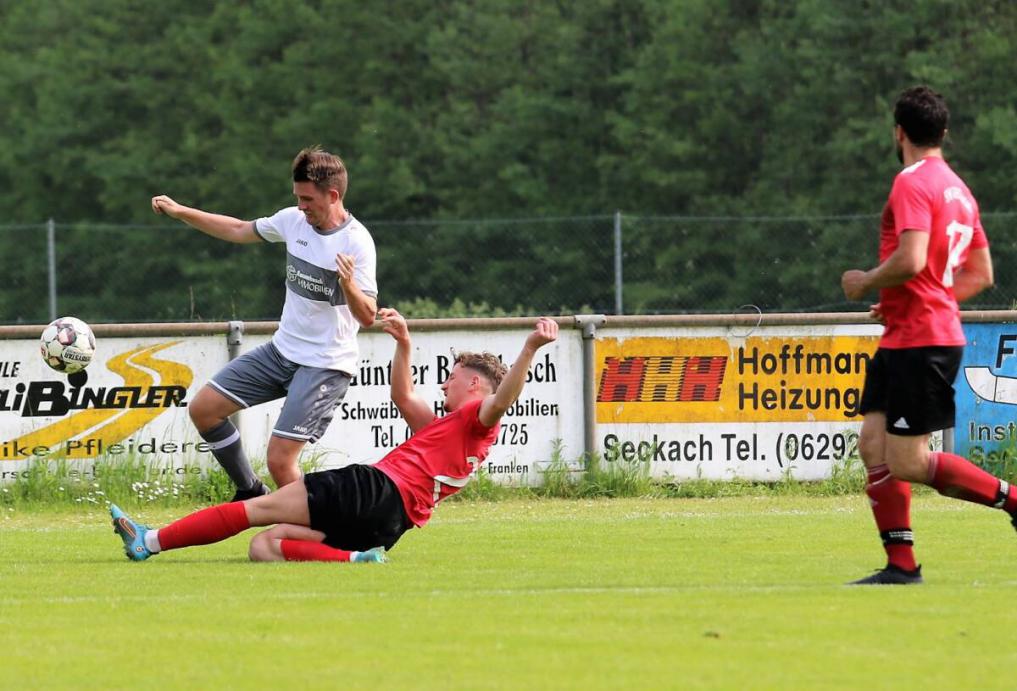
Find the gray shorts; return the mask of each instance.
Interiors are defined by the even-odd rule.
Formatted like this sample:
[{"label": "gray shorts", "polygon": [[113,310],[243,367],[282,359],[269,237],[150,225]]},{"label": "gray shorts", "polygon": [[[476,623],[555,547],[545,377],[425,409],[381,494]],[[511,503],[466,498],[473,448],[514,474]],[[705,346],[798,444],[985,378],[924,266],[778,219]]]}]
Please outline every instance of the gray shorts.
[{"label": "gray shorts", "polygon": [[289,439],[314,442],[323,435],[333,417],[334,411],[345,395],[352,376],[341,371],[298,365],[283,356],[271,341],[233,360],[207,383],[243,409],[285,397],[283,408],[271,434]]}]

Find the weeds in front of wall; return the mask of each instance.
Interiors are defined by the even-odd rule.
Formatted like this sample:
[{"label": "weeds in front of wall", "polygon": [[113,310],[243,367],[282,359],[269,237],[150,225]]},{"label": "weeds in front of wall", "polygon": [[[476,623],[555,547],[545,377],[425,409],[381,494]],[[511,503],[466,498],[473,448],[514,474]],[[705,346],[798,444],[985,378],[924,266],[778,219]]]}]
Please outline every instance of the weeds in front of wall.
[{"label": "weeds in front of wall", "polygon": [[[865,488],[865,471],[856,454],[833,464],[829,478],[818,481],[797,480],[790,465],[776,481],[764,482],[734,478],[726,480],[705,479],[700,476],[689,479],[653,478],[648,459],[609,460],[594,454],[567,461],[561,443],[556,441],[549,461],[528,464],[541,474],[541,483],[537,487],[511,486],[497,481],[482,469],[452,500],[495,501],[516,497],[583,498],[640,497],[697,498],[786,495],[809,496],[861,495]],[[104,506],[113,501],[126,507],[213,504],[229,500],[236,488],[221,468],[201,468],[196,462],[175,466],[161,466],[137,455],[84,461],[61,459],[36,459],[17,471],[16,479],[0,487],[0,513],[8,515],[17,508],[39,505]],[[1017,480],[1017,441],[1010,446],[972,460],[989,472],[1008,481]],[[319,453],[304,456],[300,464],[304,473],[320,469],[323,458]],[[267,481],[264,462],[256,464],[256,472]]]},{"label": "weeds in front of wall", "polygon": [[1017,482],[1017,440],[1010,436],[1006,446],[986,452],[982,447],[976,447],[972,449],[971,460],[977,465],[993,475],[1011,483]]},{"label": "weeds in front of wall", "polygon": [[[16,471],[13,480],[0,487],[0,506],[4,513],[12,513],[16,508],[40,505],[89,506],[105,506],[112,502],[129,508],[145,505],[166,506],[222,503],[229,500],[235,491],[233,483],[223,469],[202,467],[195,461],[180,465],[153,463],[150,458],[130,455],[113,458],[101,457],[95,460],[49,459],[33,459]],[[311,472],[320,466],[321,457],[313,455],[301,459],[302,472]],[[256,473],[268,482],[264,461],[254,464]]]}]

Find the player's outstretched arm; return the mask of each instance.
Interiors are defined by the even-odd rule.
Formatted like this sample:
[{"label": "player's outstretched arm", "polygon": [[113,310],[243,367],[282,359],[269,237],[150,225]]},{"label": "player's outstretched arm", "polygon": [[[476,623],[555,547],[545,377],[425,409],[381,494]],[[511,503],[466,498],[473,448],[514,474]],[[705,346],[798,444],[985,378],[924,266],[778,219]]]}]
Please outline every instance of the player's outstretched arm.
[{"label": "player's outstretched arm", "polygon": [[953,289],[955,298],[958,302],[962,302],[975,296],[994,284],[994,275],[992,261],[989,248],[985,247],[971,250],[966,261],[958,271],[954,273],[954,282]]},{"label": "player's outstretched arm", "polygon": [[384,331],[392,336],[396,342],[396,350],[392,365],[391,382],[391,397],[410,428],[414,433],[432,421],[436,416],[432,409],[424,399],[415,393],[410,367],[411,353],[411,341],[405,318],[393,308],[382,308],[378,313]]},{"label": "player's outstretched arm", "polygon": [[521,394],[532,359],[538,350],[543,346],[557,340],[559,325],[551,318],[543,317],[538,320],[533,332],[528,336],[521,352],[494,394],[487,396],[482,403],[478,415],[481,423],[488,427],[495,425]]},{"label": "player's outstretched arm", "polygon": [[166,195],[159,195],[152,198],[152,209],[156,214],[165,215],[185,223],[207,234],[222,240],[237,243],[252,243],[262,241],[255,231],[253,221],[247,221],[224,215],[214,214],[179,204]]}]

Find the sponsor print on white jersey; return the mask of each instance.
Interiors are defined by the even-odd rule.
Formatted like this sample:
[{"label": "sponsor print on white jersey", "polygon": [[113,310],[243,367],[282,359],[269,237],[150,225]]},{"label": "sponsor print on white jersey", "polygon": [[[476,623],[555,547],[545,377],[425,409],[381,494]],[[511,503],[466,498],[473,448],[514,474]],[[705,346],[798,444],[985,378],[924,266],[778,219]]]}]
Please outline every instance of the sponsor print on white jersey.
[{"label": "sponsor print on white jersey", "polygon": [[350,254],[355,260],[354,281],[366,295],[377,297],[376,268],[376,252],[373,239],[365,227],[350,214],[341,226],[321,232],[312,227],[297,207],[288,207],[269,217],[259,218],[255,223],[255,232],[267,242],[285,242],[287,249],[286,298],[278,329],[272,338],[283,357],[302,365],[355,373],[358,354],[356,338],[360,326],[345,302],[336,271],[336,254]]}]

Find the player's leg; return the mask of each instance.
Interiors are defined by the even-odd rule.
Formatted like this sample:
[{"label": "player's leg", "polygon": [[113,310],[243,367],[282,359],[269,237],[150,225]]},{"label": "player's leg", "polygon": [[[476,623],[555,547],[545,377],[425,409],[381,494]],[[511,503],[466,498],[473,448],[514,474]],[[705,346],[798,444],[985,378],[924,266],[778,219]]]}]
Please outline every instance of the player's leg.
[{"label": "player's leg", "polygon": [[325,533],[307,527],[288,524],[280,524],[258,534],[252,540],[249,551],[249,556],[252,561],[322,561],[345,562],[385,562],[384,549],[379,548],[363,551],[349,551],[324,545]]},{"label": "player's leg", "polygon": [[259,495],[267,491],[254,472],[242,446],[239,431],[228,417],[243,407],[207,383],[198,393],[188,406],[188,412],[199,434],[208,445],[212,454],[227,473],[238,489],[237,500]]},{"label": "player's leg", "polygon": [[135,560],[141,560],[161,551],[218,542],[233,536],[251,527],[283,523],[308,526],[310,522],[307,490],[302,482],[295,482],[271,494],[257,497],[243,502],[234,502],[208,507],[177,520],[160,529],[150,529],[131,520],[115,505],[111,506],[114,530],[123,540],[128,556]]},{"label": "player's leg", "polygon": [[955,454],[943,452],[930,452],[926,478],[922,481],[935,489],[942,495],[1004,510],[1010,515],[1012,524],[1017,528],[1017,488],[1006,481],[996,477],[962,457]]},{"label": "player's leg", "polygon": [[284,438],[276,434],[272,434],[269,441],[267,453],[267,461],[268,469],[276,485],[280,488],[300,479],[299,456],[307,441]]},{"label": "player's leg", "polygon": [[[958,455],[945,452],[929,452],[928,445],[915,442],[902,431],[900,438],[889,426],[888,445],[898,449],[887,453],[894,456],[891,469],[896,476],[931,486],[943,495],[1005,510],[1013,517],[1017,510],[1017,491],[1007,483]],[[905,393],[910,401],[906,418],[902,408],[901,418],[892,425],[906,422],[912,429],[933,431],[953,427],[955,420],[955,410],[953,382],[958,372],[963,350],[958,348],[913,348],[906,366],[912,373],[911,381],[917,382],[916,387]]]},{"label": "player's leg", "polygon": [[253,561],[285,561],[286,557],[282,550],[281,544],[284,540],[301,541],[309,543],[320,544],[325,538],[325,533],[308,527],[289,524],[279,524],[257,534],[252,538],[249,550],[249,558]]},{"label": "player's leg", "polygon": [[323,435],[332,419],[336,408],[346,393],[351,377],[347,373],[319,368],[298,366],[288,384],[288,392],[281,412],[272,432],[268,450],[268,468],[278,487],[294,481],[300,477],[299,456],[306,442],[314,443]]},{"label": "player's leg", "polygon": [[913,538],[910,526],[910,507],[911,491],[910,484],[894,476],[888,464],[886,421],[889,401],[890,371],[888,360],[892,354],[880,349],[868,364],[860,409],[864,416],[859,439],[859,451],[867,472],[866,493],[887,558],[887,566],[873,575],[854,582],[856,584],[882,584],[888,582],[920,582],[920,575],[916,580],[907,574],[917,575],[913,549]]},{"label": "player's leg", "polygon": [[228,418],[233,412],[286,396],[286,387],[297,366],[284,358],[271,342],[260,346],[232,361],[212,378],[189,405],[190,415],[203,439],[211,445],[213,454],[238,488],[232,501],[240,501],[265,494],[269,491],[255,474],[244,452],[238,430]]},{"label": "player's leg", "polygon": [[888,569],[892,572],[899,571],[913,573],[917,568],[913,548],[913,535],[910,525],[910,511],[911,489],[910,484],[893,475],[887,461],[891,453],[887,448],[886,415],[881,412],[870,412],[865,414],[859,441],[859,448],[867,473],[866,493],[887,558],[887,568],[867,578],[886,578]]}]

